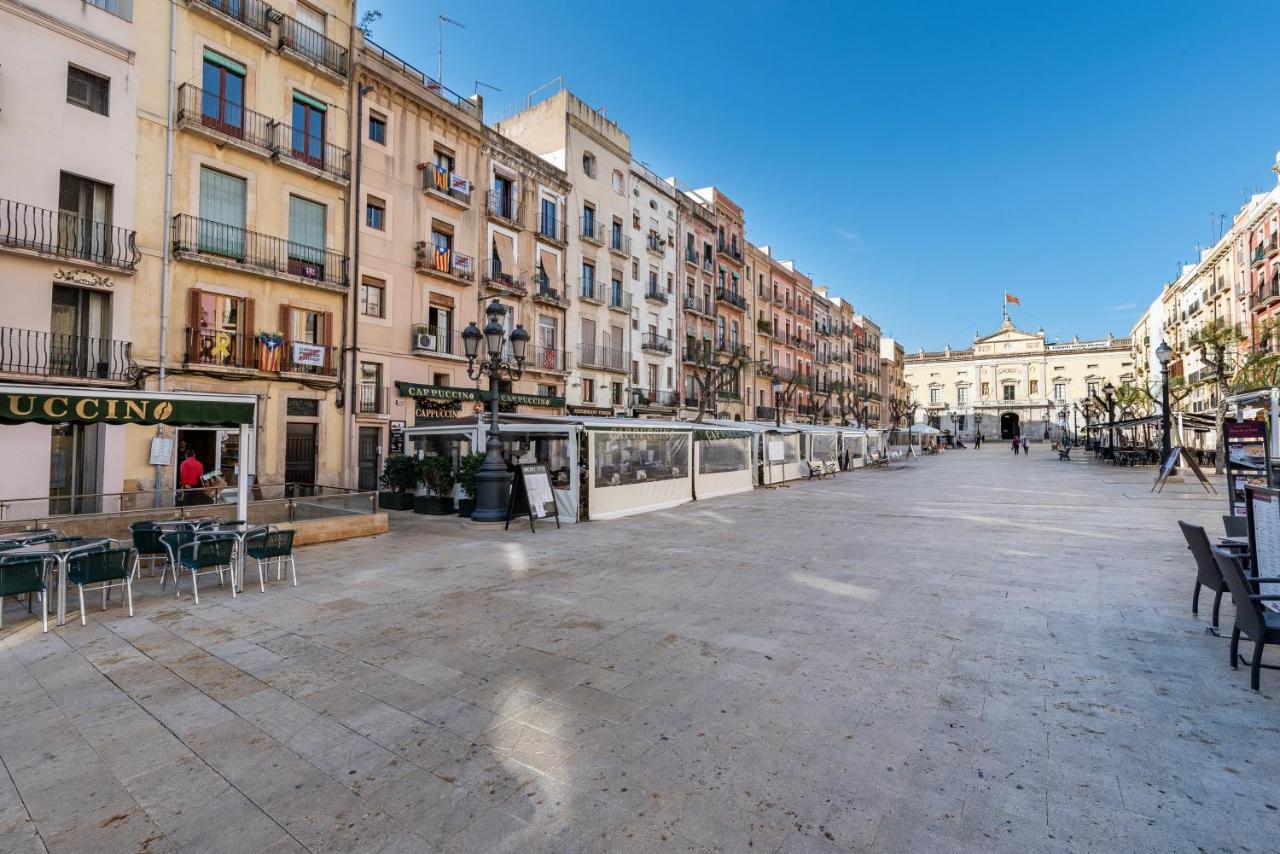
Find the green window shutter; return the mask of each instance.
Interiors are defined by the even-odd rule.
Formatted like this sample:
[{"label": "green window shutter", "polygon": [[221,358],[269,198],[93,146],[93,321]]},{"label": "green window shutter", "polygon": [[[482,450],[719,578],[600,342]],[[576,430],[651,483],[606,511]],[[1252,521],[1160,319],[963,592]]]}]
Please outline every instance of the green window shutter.
[{"label": "green window shutter", "polygon": [[315,261],[322,260],[326,239],[326,207],[318,203],[292,195],[289,198],[289,226],[290,256]]},{"label": "green window shutter", "polygon": [[217,65],[242,77],[247,76],[247,70],[244,65],[221,55],[206,48],[203,53],[203,57],[205,61]]},{"label": "green window shutter", "polygon": [[295,90],[293,93],[293,100],[305,104],[313,109],[321,112],[325,112],[327,108],[325,104],[305,94]]}]

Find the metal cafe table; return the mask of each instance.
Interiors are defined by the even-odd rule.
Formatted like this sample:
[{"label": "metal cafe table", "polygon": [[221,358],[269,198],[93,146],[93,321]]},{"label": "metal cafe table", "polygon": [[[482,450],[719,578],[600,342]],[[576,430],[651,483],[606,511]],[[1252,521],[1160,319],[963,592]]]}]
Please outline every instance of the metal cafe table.
[{"label": "metal cafe table", "polygon": [[245,552],[245,543],[248,537],[252,535],[270,531],[269,526],[255,526],[244,523],[229,523],[201,528],[196,533],[200,535],[227,535],[234,536],[237,542],[235,571],[233,580],[233,584],[238,592],[244,592]]},{"label": "metal cafe table", "polygon": [[55,559],[57,571],[57,591],[56,624],[61,627],[66,621],[67,562],[73,555],[91,552],[102,547],[112,545],[114,541],[108,538],[85,538],[79,539],[43,542],[24,546],[4,552],[5,556],[40,556]]}]

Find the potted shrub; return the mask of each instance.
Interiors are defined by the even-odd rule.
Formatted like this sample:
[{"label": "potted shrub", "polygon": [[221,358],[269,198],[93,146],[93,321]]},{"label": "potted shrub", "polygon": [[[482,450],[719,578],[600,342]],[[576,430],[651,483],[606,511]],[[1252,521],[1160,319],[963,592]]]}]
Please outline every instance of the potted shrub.
[{"label": "potted shrub", "polygon": [[485,453],[478,452],[462,457],[459,463],[458,482],[459,487],[464,497],[457,502],[459,515],[470,518],[476,506],[476,478],[486,457]]},{"label": "potted shrub", "polygon": [[454,502],[452,492],[455,481],[452,458],[441,455],[427,456],[420,464],[421,478],[428,491],[427,495],[415,497],[414,512],[430,515],[444,515],[454,512]]},{"label": "potted shrub", "polygon": [[417,460],[407,455],[397,454],[388,456],[384,461],[384,468],[379,480],[387,490],[379,492],[379,506],[384,509],[405,510],[414,508],[414,492],[421,478],[420,468]]}]

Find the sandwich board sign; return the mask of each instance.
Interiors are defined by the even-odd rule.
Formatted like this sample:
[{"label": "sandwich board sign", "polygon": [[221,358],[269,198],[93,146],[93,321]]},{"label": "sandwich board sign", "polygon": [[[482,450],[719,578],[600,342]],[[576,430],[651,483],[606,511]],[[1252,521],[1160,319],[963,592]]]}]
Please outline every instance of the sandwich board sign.
[{"label": "sandwich board sign", "polygon": [[558,511],[546,463],[533,463],[517,465],[509,501],[505,529],[509,529],[510,520],[523,516],[528,516],[532,532],[536,532],[535,519],[540,518],[554,517],[558,529],[560,525]]}]

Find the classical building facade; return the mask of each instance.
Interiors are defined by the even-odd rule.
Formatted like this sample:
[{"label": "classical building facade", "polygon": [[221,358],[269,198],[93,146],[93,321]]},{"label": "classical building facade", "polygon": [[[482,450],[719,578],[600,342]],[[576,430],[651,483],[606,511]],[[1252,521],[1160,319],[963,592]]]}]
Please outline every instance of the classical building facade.
[{"label": "classical building facade", "polygon": [[632,161],[629,169],[631,210],[627,225],[630,232],[631,259],[626,273],[631,307],[631,386],[629,394],[630,414],[647,417],[671,417],[678,407],[679,388],[676,367],[678,357],[675,351],[677,315],[681,312],[675,276],[682,266],[678,253],[678,211],[677,190],[642,164]]},{"label": "classical building facade", "polygon": [[998,330],[986,336],[976,336],[971,347],[963,350],[921,351],[905,357],[904,380],[918,406],[914,419],[970,437],[980,433],[987,438],[1022,436],[1035,440],[1053,437],[1063,428],[1071,429],[1074,404],[1098,395],[1108,382],[1117,387],[1136,378],[1129,340],[1110,337],[1100,340],[1047,343],[1043,331],[1031,333],[1018,329],[1007,316]]}]

